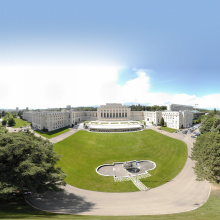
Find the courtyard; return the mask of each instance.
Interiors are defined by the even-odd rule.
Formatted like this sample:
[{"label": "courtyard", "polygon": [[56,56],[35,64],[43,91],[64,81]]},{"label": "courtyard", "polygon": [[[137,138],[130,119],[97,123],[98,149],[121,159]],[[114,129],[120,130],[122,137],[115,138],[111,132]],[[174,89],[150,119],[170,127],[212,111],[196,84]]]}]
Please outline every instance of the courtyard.
[{"label": "courtyard", "polygon": [[96,173],[96,168],[102,164],[111,164],[118,161],[148,160],[153,161],[157,164],[157,168],[149,172],[151,176],[140,180],[148,187],[153,188],[168,182],[172,179],[182,170],[187,158],[187,148],[184,142],[162,135],[152,130],[145,130],[141,132],[117,133],[95,133],[84,131],[79,131],[73,135],[55,144],[55,150],[61,157],[59,164],[67,175],[66,180],[68,184],[84,189],[106,192],[130,192],[139,190],[130,182],[114,182],[114,178],[101,176]]}]

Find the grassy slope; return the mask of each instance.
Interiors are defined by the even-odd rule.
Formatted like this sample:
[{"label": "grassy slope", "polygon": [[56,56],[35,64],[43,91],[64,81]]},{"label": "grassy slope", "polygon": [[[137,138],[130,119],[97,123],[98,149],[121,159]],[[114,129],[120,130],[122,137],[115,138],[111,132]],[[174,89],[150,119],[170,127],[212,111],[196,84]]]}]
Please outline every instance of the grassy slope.
[{"label": "grassy slope", "polygon": [[121,162],[133,160],[151,160],[155,162],[157,166],[155,169],[149,172],[153,176],[140,180],[148,187],[155,187],[165,183],[175,177],[182,169],[185,163],[187,155],[186,144],[181,141],[173,139],[158,133],[152,130],[146,130],[141,132],[123,133],[109,133],[105,134],[99,133],[95,133],[84,131],[80,131],[66,139],[55,144],[55,151],[62,156],[59,164],[67,175],[66,182],[77,187],[96,191],[119,192],[137,191],[137,189],[132,182],[114,182],[113,177],[105,177],[97,174],[95,170],[99,165],[106,164],[111,164],[114,162]]},{"label": "grassy slope", "polygon": [[62,129],[58,129],[53,131],[48,132],[40,131],[34,131],[37,133],[49,139],[57,136],[67,132],[71,129],[68,128],[60,128]]},{"label": "grassy slope", "polygon": [[15,122],[16,122],[15,126],[12,127],[15,128],[19,128],[24,126],[28,126],[31,124],[29,123],[28,122],[18,118],[15,118]]},{"label": "grassy slope", "polygon": [[43,220],[50,219],[59,220],[57,219],[90,220],[147,220],[209,220],[219,220],[220,212],[219,206],[220,202],[220,186],[219,189],[212,192],[210,197],[208,201],[201,207],[195,210],[188,212],[177,214],[168,215],[148,216],[86,216],[68,215],[64,215],[48,213],[39,211],[27,205],[22,199],[9,203],[0,200],[0,219],[12,219],[16,220],[23,219],[29,219],[27,220],[36,219]]},{"label": "grassy slope", "polygon": [[173,133],[178,130],[176,129],[169,128],[167,127],[162,127],[161,125],[161,130],[167,131],[168,132]]}]

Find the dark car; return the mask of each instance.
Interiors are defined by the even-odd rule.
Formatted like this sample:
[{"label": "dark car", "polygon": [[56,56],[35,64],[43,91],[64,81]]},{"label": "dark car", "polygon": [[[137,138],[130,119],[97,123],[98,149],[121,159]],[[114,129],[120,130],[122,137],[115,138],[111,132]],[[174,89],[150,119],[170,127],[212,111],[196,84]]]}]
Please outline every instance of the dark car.
[{"label": "dark car", "polygon": [[27,196],[28,195],[32,195],[32,192],[28,191],[24,192],[22,192],[24,193],[22,194]]}]

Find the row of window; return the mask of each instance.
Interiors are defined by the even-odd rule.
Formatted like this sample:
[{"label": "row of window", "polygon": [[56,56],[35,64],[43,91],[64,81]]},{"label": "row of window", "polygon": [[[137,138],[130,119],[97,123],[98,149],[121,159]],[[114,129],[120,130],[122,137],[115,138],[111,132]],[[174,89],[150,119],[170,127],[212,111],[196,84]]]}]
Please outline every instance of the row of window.
[{"label": "row of window", "polygon": [[127,117],[127,113],[101,113],[101,117],[108,118],[114,118],[123,117]]}]

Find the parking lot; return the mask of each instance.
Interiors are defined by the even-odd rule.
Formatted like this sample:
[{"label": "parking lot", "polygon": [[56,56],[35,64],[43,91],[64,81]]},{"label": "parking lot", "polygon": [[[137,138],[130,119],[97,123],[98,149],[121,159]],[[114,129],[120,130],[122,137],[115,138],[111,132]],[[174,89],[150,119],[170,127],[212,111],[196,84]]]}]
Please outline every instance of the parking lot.
[{"label": "parking lot", "polygon": [[199,128],[200,126],[200,124],[197,124],[193,126],[185,129],[180,129],[174,132],[174,133],[178,133],[184,135],[189,135],[193,138],[197,138],[200,134]]}]

